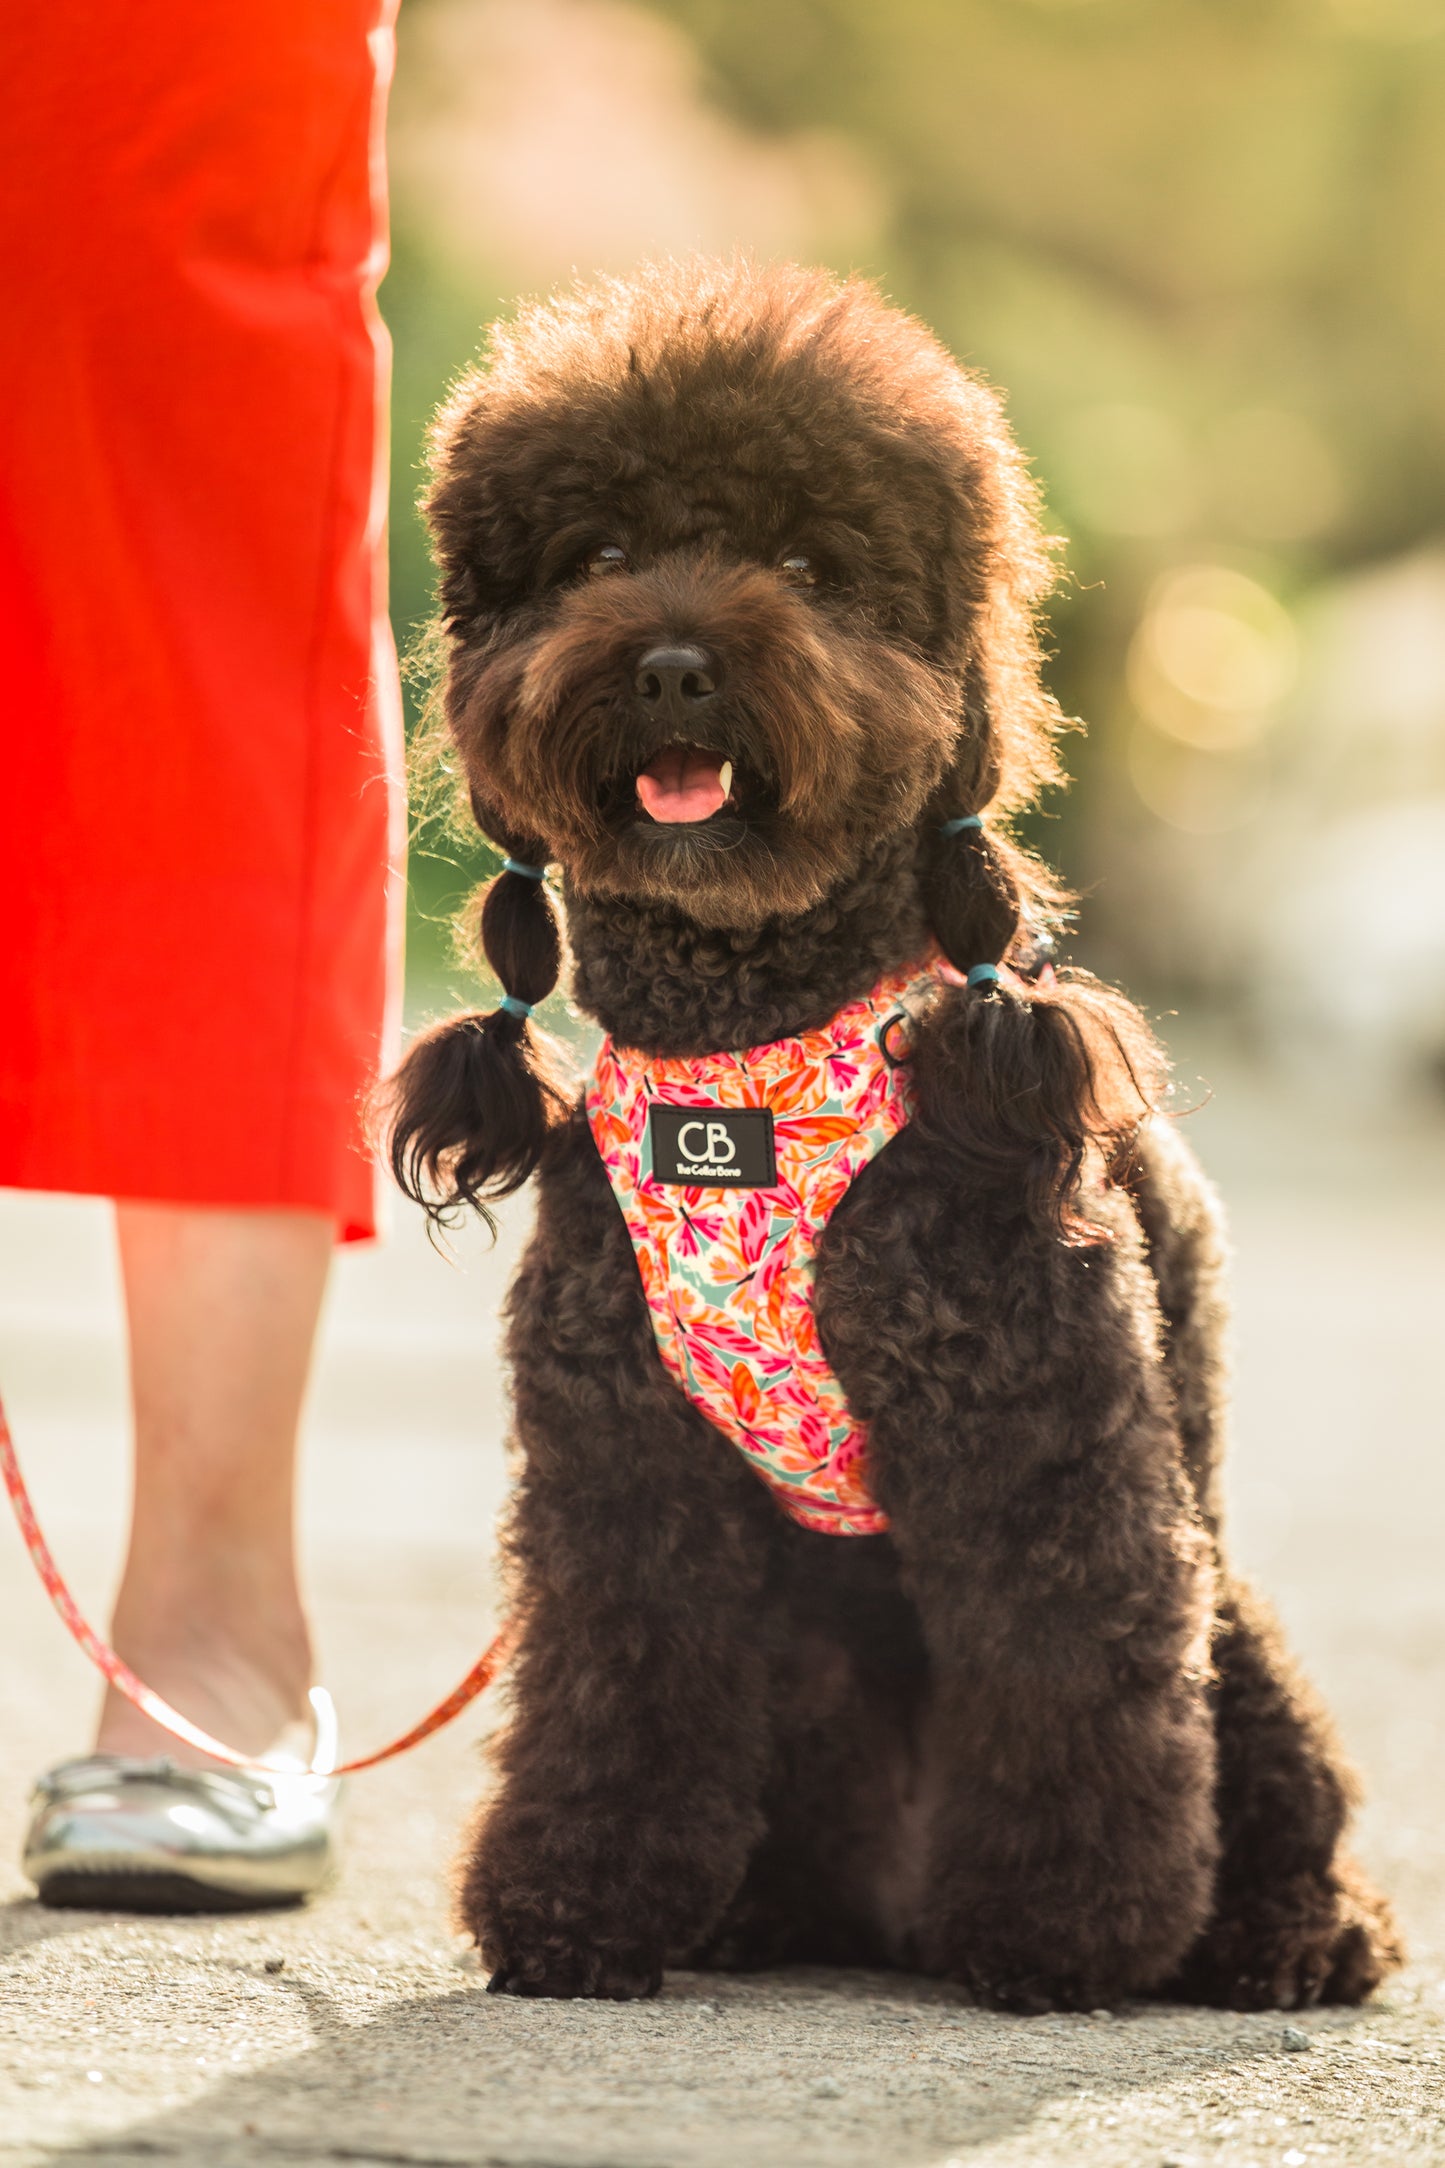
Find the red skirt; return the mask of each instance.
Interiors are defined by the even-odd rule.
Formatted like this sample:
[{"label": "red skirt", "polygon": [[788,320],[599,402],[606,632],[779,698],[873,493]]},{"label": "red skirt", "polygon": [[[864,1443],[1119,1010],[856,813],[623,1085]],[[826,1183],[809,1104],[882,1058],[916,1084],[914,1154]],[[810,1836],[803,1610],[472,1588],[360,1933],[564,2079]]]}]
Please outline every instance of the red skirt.
[{"label": "red skirt", "polygon": [[132,0],[127,7],[49,0],[4,11],[0,56],[0,1184],[199,1204],[316,1209],[350,1239],[375,1232],[374,1173],[358,1110],[382,1058],[397,957],[403,795],[395,664],[385,619],[384,550],[386,342],[373,302],[385,250],[380,128],[391,55],[389,0]]}]

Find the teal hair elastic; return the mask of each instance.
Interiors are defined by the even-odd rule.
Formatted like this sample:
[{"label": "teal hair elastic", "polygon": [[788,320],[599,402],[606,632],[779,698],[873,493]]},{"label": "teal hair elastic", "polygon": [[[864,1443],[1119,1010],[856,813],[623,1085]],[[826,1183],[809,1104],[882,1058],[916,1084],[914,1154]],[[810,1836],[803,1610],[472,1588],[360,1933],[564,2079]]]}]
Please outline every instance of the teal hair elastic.
[{"label": "teal hair elastic", "polygon": [[940,833],[947,838],[969,830],[981,830],[983,826],[982,816],[975,813],[954,818],[940,824]]},{"label": "teal hair elastic", "polygon": [[518,874],[529,879],[540,882],[545,878],[545,869],[508,856],[503,860],[503,871]]},{"label": "teal hair elastic", "polygon": [[526,1020],[533,1012],[533,1005],[507,993],[498,1004],[500,1011]]},{"label": "teal hair elastic", "polygon": [[996,965],[989,963],[974,965],[967,973],[967,987],[972,987],[999,982],[1000,972]]}]

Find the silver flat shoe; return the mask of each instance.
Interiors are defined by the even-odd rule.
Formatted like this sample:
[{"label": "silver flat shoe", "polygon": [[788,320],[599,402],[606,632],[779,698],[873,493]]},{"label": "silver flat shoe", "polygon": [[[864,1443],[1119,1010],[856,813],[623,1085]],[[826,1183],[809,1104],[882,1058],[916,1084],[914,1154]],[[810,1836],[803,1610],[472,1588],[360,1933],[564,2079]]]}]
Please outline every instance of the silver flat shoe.
[{"label": "silver flat shoe", "polygon": [[319,1687],[311,1693],[317,1740],[310,1769],[277,1755],[256,1769],[188,1768],[169,1759],[97,1754],[58,1764],[37,1781],[21,1862],[44,1905],[146,1912],[236,1911],[300,1903],[322,1885],[334,1862],[333,1821],[340,1783],[325,1774],[338,1760],[336,1714],[329,1696]]}]

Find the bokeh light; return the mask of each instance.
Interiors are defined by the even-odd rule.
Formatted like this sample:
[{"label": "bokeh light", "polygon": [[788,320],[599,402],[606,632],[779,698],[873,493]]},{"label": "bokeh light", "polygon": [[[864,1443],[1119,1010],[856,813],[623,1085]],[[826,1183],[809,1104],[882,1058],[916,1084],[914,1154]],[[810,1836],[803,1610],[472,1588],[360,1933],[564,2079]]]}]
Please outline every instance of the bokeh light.
[{"label": "bokeh light", "polygon": [[1127,668],[1129,690],[1140,715],[1159,732],[1205,752],[1228,752],[1253,744],[1269,727],[1298,676],[1298,639],[1289,614],[1260,582],[1222,565],[1194,565],[1168,575],[1155,586],[1130,647]]}]

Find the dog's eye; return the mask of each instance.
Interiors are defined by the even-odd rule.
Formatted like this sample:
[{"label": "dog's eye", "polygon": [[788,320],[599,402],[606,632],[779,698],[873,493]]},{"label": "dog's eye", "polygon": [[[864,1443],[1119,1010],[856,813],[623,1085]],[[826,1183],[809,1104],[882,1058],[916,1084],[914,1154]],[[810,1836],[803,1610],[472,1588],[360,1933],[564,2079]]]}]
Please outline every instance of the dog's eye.
[{"label": "dog's eye", "polygon": [[810,588],[819,584],[820,572],[815,560],[800,552],[793,552],[782,559],[779,568],[786,583],[794,587]]},{"label": "dog's eye", "polygon": [[626,551],[618,544],[606,544],[592,551],[584,560],[583,570],[590,577],[604,577],[628,569],[629,561]]}]

